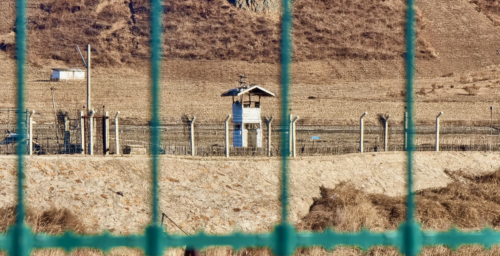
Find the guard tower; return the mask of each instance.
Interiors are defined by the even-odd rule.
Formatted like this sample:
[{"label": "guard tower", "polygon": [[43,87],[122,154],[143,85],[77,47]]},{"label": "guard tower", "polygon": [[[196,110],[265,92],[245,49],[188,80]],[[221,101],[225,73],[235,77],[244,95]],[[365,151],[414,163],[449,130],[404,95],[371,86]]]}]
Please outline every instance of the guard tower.
[{"label": "guard tower", "polygon": [[246,77],[242,75],[240,77],[240,87],[229,90],[221,95],[223,97],[232,97],[233,103],[232,107],[234,128],[233,133],[233,147],[262,147],[262,133],[261,110],[261,97],[274,97],[275,94],[255,84],[249,85],[245,85],[244,78]]}]

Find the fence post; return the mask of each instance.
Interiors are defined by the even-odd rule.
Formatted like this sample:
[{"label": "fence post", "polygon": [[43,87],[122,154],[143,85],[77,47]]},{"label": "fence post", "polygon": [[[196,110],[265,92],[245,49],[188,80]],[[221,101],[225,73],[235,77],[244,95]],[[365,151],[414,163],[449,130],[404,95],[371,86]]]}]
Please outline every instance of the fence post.
[{"label": "fence post", "polygon": [[408,112],[405,112],[404,115],[404,149],[406,152],[407,148],[407,137],[408,121]]},{"label": "fence post", "polygon": [[32,128],[33,122],[32,117],[35,112],[33,109],[29,115],[29,147],[29,155],[32,155],[33,151],[33,141]]},{"label": "fence post", "polygon": [[436,120],[436,138],[435,147],[435,151],[439,151],[440,139],[439,141],[440,125],[439,119],[440,117],[443,113],[444,112],[441,112],[437,115]]},{"label": "fence post", "polygon": [[367,112],[363,112],[365,113],[360,117],[360,150],[359,148],[361,154],[362,153],[364,152],[364,120],[363,120],[364,118],[367,114]]},{"label": "fence post", "polygon": [[390,117],[390,115],[387,115],[387,117],[384,117],[384,151],[387,152],[388,150],[388,121]]},{"label": "fence post", "polygon": [[493,129],[493,125],[492,127],[493,121],[492,122],[493,114],[493,108],[495,107],[491,106],[490,109],[490,115],[491,113],[490,120],[490,135],[492,135]]},{"label": "fence post", "polygon": [[194,139],[194,124],[196,117],[193,116],[193,119],[189,121],[190,123],[190,129],[191,137],[190,135],[191,147],[191,155],[194,156],[195,156],[195,152]]},{"label": "fence post", "polygon": [[93,109],[90,113],[89,120],[89,155],[93,155],[93,146],[94,140],[93,135],[94,137],[93,121],[93,117],[95,113],[95,112]]},{"label": "fence post", "polygon": [[289,132],[288,130],[289,134],[289,156],[293,155],[292,154],[292,114],[290,114],[289,117]]},{"label": "fence post", "polygon": [[120,113],[118,110],[115,116],[115,155],[119,155],[120,153],[119,133],[119,124],[118,117]]},{"label": "fence post", "polygon": [[230,151],[229,146],[229,127],[228,122],[231,117],[230,113],[225,121],[225,153],[225,154],[228,159]]},{"label": "fence post", "polygon": [[104,155],[109,155],[109,119],[109,115],[107,111],[104,114],[104,123],[103,121],[104,129],[104,137],[105,135],[104,144]]},{"label": "fence post", "polygon": [[266,120],[268,132],[268,137],[267,150],[267,154],[269,158],[271,155],[271,134],[272,136],[271,128],[271,124],[273,120],[273,116],[272,116],[268,119],[266,116]]},{"label": "fence post", "polygon": [[296,122],[299,118],[299,116],[296,116],[292,123],[292,139],[293,137],[292,144],[292,156],[295,157],[296,155]]},{"label": "fence post", "polygon": [[84,112],[82,111],[80,111],[80,124],[81,142],[81,154],[85,154],[85,129]]},{"label": "fence post", "polygon": [[70,152],[70,122],[68,117],[66,113],[64,116],[64,148],[65,154],[69,154]]}]

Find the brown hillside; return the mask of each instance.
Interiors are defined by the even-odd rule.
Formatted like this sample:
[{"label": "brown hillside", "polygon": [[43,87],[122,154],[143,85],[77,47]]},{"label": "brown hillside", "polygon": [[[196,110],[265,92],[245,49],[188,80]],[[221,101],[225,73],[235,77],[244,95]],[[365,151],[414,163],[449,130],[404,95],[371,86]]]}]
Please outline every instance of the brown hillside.
[{"label": "brown hillside", "polygon": [[477,5],[476,11],[481,12],[487,16],[496,26],[500,26],[500,1],[498,0],[473,0],[469,1]]},{"label": "brown hillside", "polygon": [[[85,46],[88,42],[93,45],[94,64],[101,66],[116,66],[129,64],[148,57],[149,27],[149,1],[141,0],[120,1],[114,0],[39,0],[32,3],[29,13],[30,60],[35,62],[38,58],[61,60],[73,65],[80,62],[78,54],[74,50],[75,45]],[[404,53],[405,0],[382,1],[378,0],[363,1],[363,5],[353,1],[338,1],[326,0],[318,1],[296,0],[294,18],[295,61],[325,60],[385,60],[400,59]],[[164,10],[164,54],[166,58],[198,59],[209,60],[239,60],[257,62],[276,63],[279,58],[280,31],[279,16],[275,14],[256,13],[240,9],[225,0],[177,0],[167,1]],[[418,58],[429,59],[434,57],[433,49],[422,36],[418,38]],[[13,21],[1,23],[0,32],[4,35],[13,30]],[[13,42],[4,40],[1,49],[13,53]],[[423,17],[419,14],[419,32],[425,28]],[[14,10],[12,3],[3,12],[12,15]]]}]

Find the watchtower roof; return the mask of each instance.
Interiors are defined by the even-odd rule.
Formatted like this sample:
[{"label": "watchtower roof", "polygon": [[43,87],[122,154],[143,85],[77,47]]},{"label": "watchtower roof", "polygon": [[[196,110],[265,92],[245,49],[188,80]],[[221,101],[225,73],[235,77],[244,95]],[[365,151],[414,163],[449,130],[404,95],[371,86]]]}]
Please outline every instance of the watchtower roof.
[{"label": "watchtower roof", "polygon": [[247,94],[260,96],[263,97],[275,97],[275,94],[255,84],[251,85],[249,85],[242,87],[232,89],[222,94],[221,97],[235,96],[239,96]]}]

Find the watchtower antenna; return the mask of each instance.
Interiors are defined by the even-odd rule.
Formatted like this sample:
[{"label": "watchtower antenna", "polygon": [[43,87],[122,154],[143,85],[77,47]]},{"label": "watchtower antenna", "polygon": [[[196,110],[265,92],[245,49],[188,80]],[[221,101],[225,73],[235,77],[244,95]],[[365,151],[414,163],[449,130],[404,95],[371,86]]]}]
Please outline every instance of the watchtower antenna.
[{"label": "watchtower antenna", "polygon": [[240,82],[240,87],[242,87],[244,85],[245,81],[243,80],[247,77],[243,74],[241,74],[239,75],[240,79],[239,84]]}]

